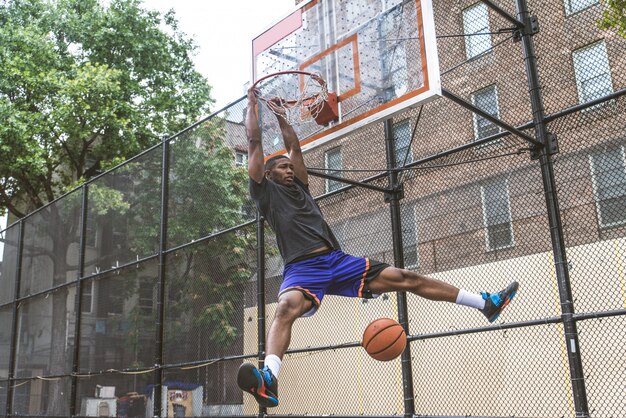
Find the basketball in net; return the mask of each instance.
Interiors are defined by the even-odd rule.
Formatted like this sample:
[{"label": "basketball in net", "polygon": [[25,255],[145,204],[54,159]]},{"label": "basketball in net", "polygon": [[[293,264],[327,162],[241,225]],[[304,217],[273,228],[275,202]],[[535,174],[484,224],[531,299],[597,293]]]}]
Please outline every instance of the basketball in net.
[{"label": "basketball in net", "polygon": [[263,77],[256,81],[253,87],[257,93],[257,97],[266,104],[268,109],[291,125],[298,125],[313,120],[320,125],[326,125],[331,122],[338,119],[337,94],[328,91],[327,84],[320,75],[308,72],[294,70],[274,73]]}]

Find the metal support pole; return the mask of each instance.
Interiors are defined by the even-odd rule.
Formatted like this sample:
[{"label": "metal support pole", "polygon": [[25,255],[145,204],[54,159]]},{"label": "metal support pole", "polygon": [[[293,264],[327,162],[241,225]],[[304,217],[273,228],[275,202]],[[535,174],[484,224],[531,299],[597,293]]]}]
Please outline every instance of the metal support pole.
[{"label": "metal support pole", "polygon": [[626,95],[626,88],[624,88],[590,101],[576,105],[566,108],[554,113],[547,115],[545,119],[546,122],[550,122],[557,119],[568,115],[574,113],[579,112],[586,109],[606,102],[612,100],[614,100],[622,96]]},{"label": "metal support pole", "polygon": [[388,192],[387,189],[369,184],[362,181],[358,181],[349,179],[342,177],[326,174],[316,170],[308,169],[307,172],[309,175],[326,179],[332,180],[351,185],[379,192]]},{"label": "metal support pole", "polygon": [[442,96],[447,98],[488,120],[496,125],[536,146],[542,146],[543,144],[536,139],[505,122],[497,118],[460,97],[449,91],[442,88]]},{"label": "metal support pole", "polygon": [[80,334],[81,322],[82,300],[82,281],[81,279],[84,275],[85,253],[87,224],[88,206],[88,196],[89,186],[85,183],[82,188],[82,200],[81,207],[78,267],[76,281],[76,290],[74,307],[75,311],[75,325],[72,370],[70,397],[70,405],[69,412],[71,417],[76,416],[77,405],[77,387],[78,381],[76,376],[79,372],[80,350]]},{"label": "metal support pole", "polygon": [[[403,240],[402,235],[400,203],[398,202],[403,198],[403,193],[398,180],[398,172],[393,170],[396,166],[395,151],[393,133],[393,123],[391,119],[386,119],[384,123],[384,129],[386,149],[387,166],[389,170],[389,181],[391,191],[386,195],[386,199],[390,204],[393,249],[395,266],[399,268],[404,268]],[[401,356],[401,364],[403,383],[404,407],[404,417],[411,418],[414,414],[414,393],[411,360],[410,344],[407,344],[406,348]],[[398,319],[408,336],[409,334],[407,301],[406,292],[397,292]]]},{"label": "metal support pole", "polygon": [[[265,292],[265,251],[264,247],[265,241],[265,236],[264,231],[265,226],[264,219],[257,209],[257,269],[256,273],[257,277],[257,295],[258,337],[258,360],[260,368],[264,365],[264,361],[266,345],[266,325]],[[259,416],[263,416],[267,410],[266,408],[259,406]]]},{"label": "metal support pole", "polygon": [[[259,367],[263,367],[264,363],[266,344],[266,318],[265,285],[265,221],[257,207],[256,215],[257,261],[257,267],[256,271],[257,279],[257,335],[258,363]],[[264,110],[264,106],[258,106],[258,124],[259,130],[263,130],[261,122]],[[258,413],[259,418],[266,416],[267,408],[259,406]]]},{"label": "metal support pole", "polygon": [[513,24],[519,29],[524,29],[524,23],[517,19],[491,0],[483,0],[481,1],[489,7],[495,12]]},{"label": "metal support pole", "polygon": [[548,134],[546,126],[544,109],[532,31],[530,30],[531,20],[526,0],[516,0],[518,18],[525,23],[525,28],[521,34],[521,39],[523,51],[536,135],[537,139],[544,145],[539,155],[549,224],[562,313],[562,321],[564,329],[566,350],[567,350],[576,417],[589,417],[589,413],[582,362],[580,354],[576,321],[573,319],[574,310],[563,231],[563,227],[560,212],[552,158],[548,150]]},{"label": "metal support pole", "polygon": [[159,252],[158,288],[157,301],[156,339],[155,362],[155,366],[157,370],[155,374],[154,387],[154,395],[153,416],[158,417],[162,416],[161,406],[162,400],[162,387],[164,370],[161,367],[163,363],[164,343],[163,345],[164,331],[165,297],[166,257],[167,239],[168,204],[169,188],[169,141],[165,140],[162,143],[161,197],[160,202],[161,206],[160,221]]},{"label": "metal support pole", "polygon": [[22,268],[23,247],[24,235],[24,221],[20,219],[19,224],[16,257],[16,272],[14,292],[13,313],[13,319],[12,323],[9,362],[8,382],[6,407],[5,412],[5,416],[11,416],[13,406],[14,382],[15,377],[16,357],[19,330],[18,329],[19,318],[18,317],[18,300],[20,293],[20,279]]}]

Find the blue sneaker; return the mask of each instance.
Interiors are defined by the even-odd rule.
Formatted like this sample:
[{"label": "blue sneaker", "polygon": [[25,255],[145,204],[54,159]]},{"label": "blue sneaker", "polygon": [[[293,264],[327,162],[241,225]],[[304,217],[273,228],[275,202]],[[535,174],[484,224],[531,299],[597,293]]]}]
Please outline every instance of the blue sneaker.
[{"label": "blue sneaker", "polygon": [[252,363],[243,363],[240,367],[238,373],[237,382],[240,389],[253,395],[261,407],[276,407],[278,404],[277,394],[278,388],[277,378],[272,373],[267,366],[262,369],[258,369]]},{"label": "blue sneaker", "polygon": [[499,316],[504,309],[510,302],[517,292],[519,286],[518,282],[514,281],[503,290],[497,293],[493,294],[485,292],[481,292],[482,297],[485,301],[485,306],[481,311],[487,318],[489,322],[494,322]]}]

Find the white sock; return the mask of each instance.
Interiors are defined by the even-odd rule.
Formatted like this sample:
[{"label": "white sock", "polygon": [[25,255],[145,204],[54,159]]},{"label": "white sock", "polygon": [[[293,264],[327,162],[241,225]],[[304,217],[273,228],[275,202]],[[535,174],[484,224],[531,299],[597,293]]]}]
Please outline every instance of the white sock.
[{"label": "white sock", "polygon": [[264,364],[266,366],[270,369],[273,375],[277,378],[278,378],[279,373],[282,362],[280,358],[278,356],[270,354],[265,357]]},{"label": "white sock", "polygon": [[462,289],[460,289],[455,303],[462,305],[472,307],[479,309],[483,309],[485,306],[485,301],[480,294],[472,293],[466,291]]}]

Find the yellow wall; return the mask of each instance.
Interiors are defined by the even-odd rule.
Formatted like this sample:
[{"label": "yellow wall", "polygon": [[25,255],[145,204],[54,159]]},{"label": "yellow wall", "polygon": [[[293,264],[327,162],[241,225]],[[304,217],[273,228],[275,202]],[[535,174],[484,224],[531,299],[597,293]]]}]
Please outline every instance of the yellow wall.
[{"label": "yellow wall", "polygon": [[[411,346],[415,393],[416,412],[432,414],[482,414],[505,416],[510,413],[515,399],[534,400],[536,412],[546,416],[558,416],[574,412],[564,335],[560,324],[543,324],[531,327],[415,341]],[[279,380],[279,408],[271,409],[271,413],[348,414],[403,414],[401,370],[399,360],[383,363],[372,360],[360,347],[288,355],[284,358]],[[542,253],[533,255],[436,274],[437,278],[476,292],[477,283],[489,290],[499,289],[512,280],[520,281],[520,290],[516,298],[497,323],[546,318],[560,316],[560,303],[552,253]],[[617,239],[569,248],[570,274],[577,312],[626,308],[626,293],[622,268],[626,257],[626,239]],[[318,347],[359,341],[367,324],[378,317],[397,318],[395,295],[364,303],[360,300],[327,296],[316,316],[297,320],[294,326],[291,348]],[[488,325],[480,313],[469,308],[428,301],[409,294],[409,325],[413,335],[480,327]],[[581,345],[591,348],[584,358],[585,374],[599,376],[604,370],[607,359],[597,355],[596,346],[606,338],[607,326],[619,335],[619,321],[581,334]],[[256,321],[244,322],[245,342],[244,352],[255,352],[257,345]],[[244,395],[244,414],[254,414],[258,406],[252,397]],[[608,360],[623,363],[610,365],[617,370],[626,367],[624,356],[609,356]],[[275,303],[267,306],[268,328],[275,309]],[[256,308],[248,308],[245,317],[256,318]],[[616,383],[604,382],[604,387],[617,387]]]}]

